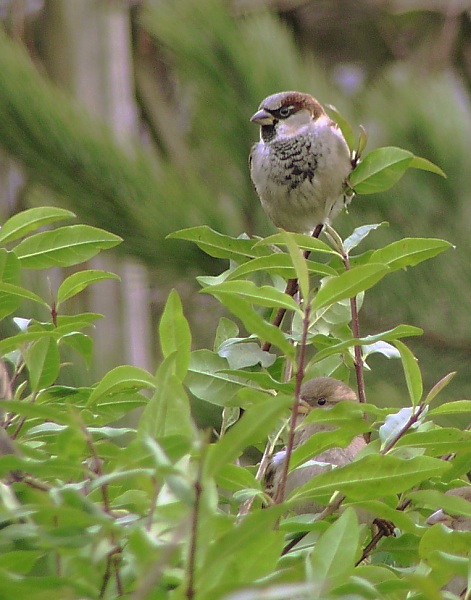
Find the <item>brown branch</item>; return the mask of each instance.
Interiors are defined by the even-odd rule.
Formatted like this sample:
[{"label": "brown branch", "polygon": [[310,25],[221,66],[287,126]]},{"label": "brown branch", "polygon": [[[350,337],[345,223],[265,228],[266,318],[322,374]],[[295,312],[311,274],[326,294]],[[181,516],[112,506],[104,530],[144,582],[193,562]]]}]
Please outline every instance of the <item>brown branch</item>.
[{"label": "brown branch", "polygon": [[[358,399],[360,403],[366,403],[363,362],[362,349],[360,345],[354,345],[354,364],[357,382],[358,394]],[[356,295],[350,299],[350,302],[352,325],[353,338],[360,339],[360,331],[358,309]],[[347,253],[342,253],[342,260],[346,271],[350,270],[351,267]],[[369,442],[369,439],[365,441]]]},{"label": "brown branch", "polygon": [[188,600],[193,600],[196,594],[195,584],[196,557],[197,553],[198,533],[199,516],[201,498],[203,490],[202,486],[203,470],[205,454],[205,451],[207,447],[207,442],[205,442],[202,447],[201,454],[199,459],[198,468],[194,484],[195,496],[191,518],[190,543],[188,561],[188,581],[185,594]]},{"label": "brown branch", "polygon": [[298,367],[296,375],[295,395],[289,427],[289,434],[286,449],[286,453],[282,468],[282,471],[278,487],[273,501],[278,504],[283,502],[291,455],[293,451],[295,431],[297,422],[300,398],[300,391],[304,375],[304,367],[306,355],[306,344],[309,327],[310,317],[310,306],[306,303],[303,321],[303,326],[299,360],[298,361]]}]

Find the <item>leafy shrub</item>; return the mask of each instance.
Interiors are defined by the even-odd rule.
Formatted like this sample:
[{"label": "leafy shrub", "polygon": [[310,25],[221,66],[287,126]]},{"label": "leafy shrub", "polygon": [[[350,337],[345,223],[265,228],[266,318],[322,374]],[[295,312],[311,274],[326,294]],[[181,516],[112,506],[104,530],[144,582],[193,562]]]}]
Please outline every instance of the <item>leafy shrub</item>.
[{"label": "leafy shrub", "polygon": [[[381,225],[364,225],[342,241],[331,227],[326,229],[327,241],[281,232],[264,239],[225,236],[203,225],[171,235],[195,243],[209,255],[229,260],[229,268],[217,277],[199,277],[204,292],[213,295],[242,323],[246,333],[229,317],[220,319],[213,349],[191,350],[191,335],[177,292],[170,293],[158,330],[163,359],[154,375],[131,365],[110,370],[93,388],[60,386],[61,348],[68,345],[90,362],[93,342],[87,332],[99,314],[64,315],[63,304],[90,285],[115,275],[99,271],[79,270],[65,279],[49,302],[21,285],[21,271],[75,265],[120,242],[119,237],[89,226],[71,225],[37,233],[41,227],[74,215],[57,208],[35,208],[12,217],[0,231],[0,314],[6,320],[26,301],[36,303],[47,314],[44,321],[14,318],[19,332],[0,341],[3,383],[0,473],[0,565],[2,598],[79,598],[186,599],[331,598],[440,598],[440,588],[458,574],[466,576],[471,533],[424,523],[438,505],[471,517],[471,509],[443,493],[462,484],[471,462],[471,432],[438,425],[441,415],[470,413],[470,399],[430,407],[450,379],[451,373],[425,394],[417,361],[401,339],[421,334],[418,328],[404,324],[383,332],[361,336],[358,315],[363,295],[393,271],[413,266],[451,247],[438,239],[403,239],[373,251],[355,253],[362,240]],[[345,380],[355,371],[361,399],[366,400],[362,379],[367,357],[374,352],[402,361],[410,398],[403,409],[380,408],[373,403],[337,407],[330,417],[336,428],[320,441],[311,437],[297,463],[365,432],[364,411],[373,438],[366,452],[350,464],[316,477],[278,504],[269,505],[256,467],[247,458],[247,451],[263,453],[285,437],[289,413],[303,378],[326,374]],[[382,190],[393,184],[409,166],[438,171],[424,160],[395,148],[373,152],[355,169],[351,184],[360,193]],[[191,395],[221,408],[223,426],[216,432],[197,430],[191,416]],[[354,506],[395,524],[395,537],[385,537],[358,523]],[[308,497],[327,505],[323,514],[293,517],[289,509]],[[272,324],[272,313],[286,309],[292,318],[289,332]],[[117,426],[116,421],[143,406],[136,428]],[[284,291],[287,279],[299,281],[299,303]]]}]

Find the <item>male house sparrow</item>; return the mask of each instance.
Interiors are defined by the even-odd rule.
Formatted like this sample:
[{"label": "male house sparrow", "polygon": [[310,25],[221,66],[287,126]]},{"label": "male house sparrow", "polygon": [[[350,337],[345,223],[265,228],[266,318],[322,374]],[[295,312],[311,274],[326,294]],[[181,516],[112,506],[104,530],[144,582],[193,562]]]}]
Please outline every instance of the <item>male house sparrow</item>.
[{"label": "male house sparrow", "polygon": [[352,195],[346,184],[347,178],[352,169],[349,148],[337,124],[331,120],[317,100],[308,94],[292,91],[270,95],[260,104],[259,109],[250,119],[261,126],[260,141],[252,147],[250,158],[251,177],[263,208],[275,226],[294,232],[310,233],[318,226],[329,222],[350,202]]},{"label": "male house sparrow", "polygon": [[[338,380],[328,377],[319,377],[307,381],[302,385],[300,393],[300,407],[305,414],[300,413],[293,447],[296,448],[305,442],[309,437],[318,432],[332,430],[332,426],[322,423],[310,423],[303,426],[302,422],[306,413],[312,410],[328,410],[332,408],[338,403],[345,400],[357,402],[356,394],[349,386]],[[331,448],[314,457],[308,466],[302,466],[289,473],[286,481],[285,496],[320,473],[331,470],[332,466],[341,466],[351,462],[356,455],[367,444],[361,435],[355,437],[346,448]],[[272,461],[267,470],[266,481],[267,492],[273,497],[275,497],[280,480],[286,453],[284,449],[273,455]],[[321,512],[325,507],[310,500],[297,505],[294,510],[297,514],[314,513]]]}]

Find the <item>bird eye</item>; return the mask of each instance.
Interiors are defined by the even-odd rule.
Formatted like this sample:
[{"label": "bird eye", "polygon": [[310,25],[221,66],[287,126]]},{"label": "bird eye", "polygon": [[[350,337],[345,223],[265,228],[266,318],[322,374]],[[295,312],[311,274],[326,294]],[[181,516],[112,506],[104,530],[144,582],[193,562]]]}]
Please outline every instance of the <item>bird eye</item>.
[{"label": "bird eye", "polygon": [[320,406],[321,406],[325,405],[327,401],[326,398],[322,397],[321,397],[317,400],[317,404]]},{"label": "bird eye", "polygon": [[287,117],[290,115],[292,107],[283,107],[279,109],[279,115],[282,117]]}]

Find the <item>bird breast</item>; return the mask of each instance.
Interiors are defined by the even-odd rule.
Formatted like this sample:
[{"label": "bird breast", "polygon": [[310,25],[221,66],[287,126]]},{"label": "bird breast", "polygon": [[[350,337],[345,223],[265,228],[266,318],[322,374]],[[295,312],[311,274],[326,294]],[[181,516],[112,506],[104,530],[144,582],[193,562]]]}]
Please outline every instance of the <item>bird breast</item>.
[{"label": "bird breast", "polygon": [[311,232],[318,224],[327,222],[334,217],[343,207],[347,199],[345,195],[345,181],[351,170],[351,165],[348,147],[342,135],[327,117],[322,117],[308,127],[304,127],[295,135],[276,134],[269,142],[261,141],[252,150],[251,165],[252,178],[263,207],[276,226],[296,232]]}]

